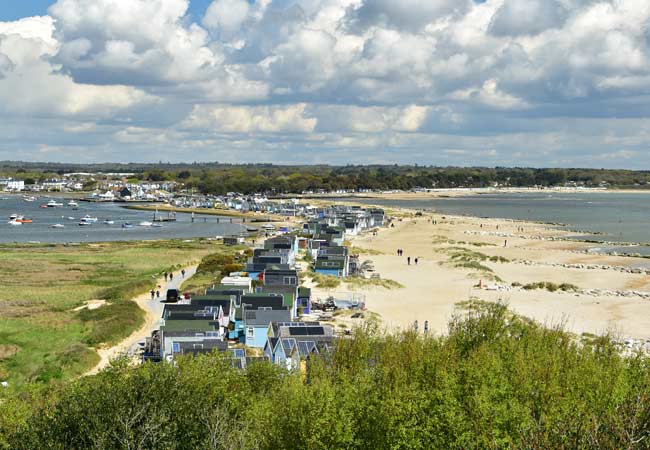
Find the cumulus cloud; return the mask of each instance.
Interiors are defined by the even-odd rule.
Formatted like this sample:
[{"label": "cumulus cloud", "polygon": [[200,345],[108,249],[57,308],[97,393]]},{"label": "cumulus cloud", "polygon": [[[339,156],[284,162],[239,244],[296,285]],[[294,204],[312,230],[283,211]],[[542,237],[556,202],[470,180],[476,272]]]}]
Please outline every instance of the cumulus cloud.
[{"label": "cumulus cloud", "polygon": [[130,86],[100,86],[76,83],[72,78],[60,72],[58,66],[52,64],[48,59],[58,50],[58,43],[52,38],[53,28],[53,19],[38,17],[0,25],[0,64],[4,66],[4,77],[0,85],[0,110],[7,114],[14,114],[48,116],[68,116],[83,115],[99,117],[107,117],[116,112],[141,103],[151,102],[156,100],[151,96]]},{"label": "cumulus cloud", "polygon": [[556,28],[562,26],[567,17],[568,11],[558,0],[505,0],[492,19],[489,31],[494,34],[502,36],[517,35],[532,35],[537,34],[551,28]]},{"label": "cumulus cloud", "polygon": [[293,104],[295,105],[274,107],[264,106],[253,107],[239,106],[220,106],[216,107],[196,106],[182,126],[189,128],[199,128],[209,132],[231,133],[279,133],[283,132],[300,133],[307,133],[313,131],[317,123],[316,119],[306,115],[306,104]]},{"label": "cumulus cloud", "polygon": [[[219,154],[207,153],[216,146],[249,150],[246,154],[266,161],[264,154],[318,162],[322,151],[344,163],[357,148],[362,162],[373,152],[374,161],[461,162],[461,157],[494,163],[536,163],[517,147],[522,140],[555,156],[539,160],[543,163],[571,164],[589,161],[586,155],[635,155],[642,160],[650,135],[642,121],[650,115],[646,97],[650,89],[650,3],[636,0],[400,0],[213,0],[202,17],[193,22],[187,12],[191,0],[56,0],[49,9],[49,16],[0,23],[0,113],[6,121],[11,117],[17,134],[46,118],[51,129],[23,138],[36,152],[48,143],[48,156],[71,140],[94,149],[102,160],[113,144],[131,154],[159,156],[153,148],[185,149],[206,159]],[[613,164],[614,158],[599,159]]]},{"label": "cumulus cloud", "polygon": [[216,0],[209,6],[203,19],[203,23],[206,27],[221,31],[228,33],[236,32],[247,18],[249,13],[250,8],[249,3],[245,0]]}]

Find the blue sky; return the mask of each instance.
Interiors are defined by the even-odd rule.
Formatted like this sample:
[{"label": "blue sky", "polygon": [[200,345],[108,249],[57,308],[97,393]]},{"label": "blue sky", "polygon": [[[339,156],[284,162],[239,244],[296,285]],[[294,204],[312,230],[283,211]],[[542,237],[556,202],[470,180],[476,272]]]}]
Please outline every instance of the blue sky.
[{"label": "blue sky", "polygon": [[594,167],[650,169],[650,6],[636,0],[191,0],[0,0],[0,159],[68,161],[197,161],[301,163],[408,163],[450,165]]},{"label": "blue sky", "polygon": [[[25,17],[42,15],[46,15],[48,7],[55,2],[52,0],[2,0],[0,3],[0,21],[13,21]],[[189,13],[194,17],[198,18],[202,17],[212,0],[191,0]]]}]

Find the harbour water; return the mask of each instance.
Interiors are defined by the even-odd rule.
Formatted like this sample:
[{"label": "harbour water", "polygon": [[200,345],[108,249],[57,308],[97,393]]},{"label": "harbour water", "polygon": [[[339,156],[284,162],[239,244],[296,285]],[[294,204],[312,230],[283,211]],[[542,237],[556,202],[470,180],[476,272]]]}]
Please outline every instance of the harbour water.
[{"label": "harbour water", "polygon": [[[127,209],[116,203],[96,203],[80,202],[77,210],[67,205],[68,199],[56,199],[64,205],[47,209],[39,206],[48,202],[49,198],[40,198],[32,202],[25,201],[22,196],[9,196],[0,194],[0,243],[27,242],[55,243],[62,242],[88,242],[134,240],[202,237],[211,237],[235,234],[245,231],[245,227],[235,219],[232,224],[230,218],[210,215],[195,215],[194,223],[190,214],[177,213],[175,222],[165,222],[158,226],[140,226],[140,222],[152,222],[154,212]],[[9,217],[13,214],[22,215],[34,222],[21,225],[8,225]],[[86,215],[98,219],[96,223],[86,226],[79,226],[80,219]],[[65,228],[51,228],[55,224],[62,224]],[[124,223],[129,223],[133,227],[123,228]],[[104,224],[104,220],[111,220],[114,224]],[[166,217],[167,213],[158,213]]]},{"label": "harbour water", "polygon": [[[444,198],[408,200],[354,198],[360,203],[375,204],[387,207],[401,207],[417,209],[433,209],[444,214],[513,219],[563,224],[568,229],[596,233],[597,235],[583,236],[584,239],[614,242],[631,242],[641,244],[650,244],[650,193],[584,192],[569,193],[549,192],[529,193],[496,193]],[[632,247],[620,247],[611,245],[600,247],[607,252],[612,251],[650,255],[650,247],[643,245]],[[575,238],[581,238],[578,232]]]}]

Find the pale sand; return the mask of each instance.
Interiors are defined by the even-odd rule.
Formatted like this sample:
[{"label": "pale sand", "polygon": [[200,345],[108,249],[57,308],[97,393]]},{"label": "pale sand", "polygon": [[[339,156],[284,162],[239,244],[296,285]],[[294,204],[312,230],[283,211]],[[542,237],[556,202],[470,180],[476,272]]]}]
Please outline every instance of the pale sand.
[{"label": "pale sand", "polygon": [[[438,250],[446,245],[433,245],[434,235],[457,241],[493,243],[491,247],[460,246],[492,256],[503,256],[511,260],[529,260],[541,263],[602,264],[614,266],[650,265],[647,259],[593,255],[576,252],[588,248],[587,244],[569,242],[533,240],[508,237],[508,248],[503,248],[505,237],[468,235],[466,230],[490,233],[502,232],[526,235],[560,236],[564,233],[539,224],[463,217],[448,217],[441,225],[430,224],[430,218],[440,221],[442,216],[437,214],[396,222],[395,228],[382,229],[376,237],[366,234],[351,239],[354,246],[381,251],[382,255],[360,257],[373,260],[377,272],[384,278],[392,279],[404,285],[403,289],[389,290],[375,287],[361,291],[366,297],[366,305],[369,310],[378,313],[388,327],[408,327],[418,320],[421,331],[424,321],[428,319],[432,332],[445,333],[449,320],[455,312],[455,304],[473,297],[490,301],[504,300],[516,312],[548,325],[562,322],[567,330],[577,333],[589,332],[599,334],[609,330],[623,337],[650,339],[650,300],[601,295],[597,297],[567,293],[553,293],[543,290],[526,291],[522,290],[492,291],[475,288],[478,279],[472,277],[471,270],[446,267],[438,263],[448,260],[448,256]],[[594,270],[486,262],[506,283],[518,282],[523,283],[546,281],[558,283],[571,283],[583,289],[633,290],[650,291],[650,277],[646,275],[625,273],[612,270]],[[419,264],[407,266],[406,256],[419,257]],[[314,297],[326,298],[327,291],[315,289]],[[404,257],[396,257],[397,248],[404,249]],[[518,226],[524,226],[524,233],[517,233]],[[336,291],[348,290],[345,285]]]},{"label": "pale sand", "polygon": [[113,359],[132,352],[139,342],[143,341],[150,336],[153,331],[159,328],[164,304],[159,301],[164,298],[167,289],[177,288],[192,277],[195,273],[198,266],[195,264],[184,267],[186,273],[184,278],[180,278],[180,269],[177,270],[172,282],[165,282],[162,278],[155,281],[156,285],[160,285],[161,299],[156,299],[152,300],[149,292],[144,293],[136,298],[132,299],[145,313],[145,322],[141,327],[125,339],[114,346],[108,347],[104,347],[97,349],[100,359],[97,365],[83,375],[85,376],[97,374],[98,372],[107,367]]}]

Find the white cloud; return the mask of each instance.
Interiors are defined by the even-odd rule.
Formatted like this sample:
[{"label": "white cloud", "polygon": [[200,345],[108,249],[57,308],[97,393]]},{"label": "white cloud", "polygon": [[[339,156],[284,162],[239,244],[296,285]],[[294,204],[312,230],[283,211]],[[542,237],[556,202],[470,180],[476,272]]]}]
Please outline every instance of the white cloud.
[{"label": "white cloud", "polygon": [[198,128],[210,132],[231,133],[308,133],[313,131],[317,123],[316,119],[307,115],[305,104],[295,104],[287,107],[275,107],[261,106],[257,107],[235,106],[220,106],[214,107],[196,106],[182,126],[189,128]]},{"label": "white cloud", "polygon": [[143,155],[157,155],[155,148],[205,149],[217,145],[229,148],[247,148],[251,158],[266,154],[309,159],[314,151],[327,147],[334,157],[347,157],[338,147],[360,148],[359,159],[373,151],[382,162],[412,156],[422,162],[451,162],[474,158],[491,163],[527,160],[517,142],[526,141],[555,155],[540,162],[578,163],[590,160],[585,155],[636,155],[642,160],[650,139],[642,120],[650,116],[647,97],[650,92],[650,2],[633,0],[489,0],[479,3],[469,0],[214,0],[196,24],[187,15],[189,0],[57,0],[49,10],[50,16],[0,23],[0,112],[5,120],[21,117],[14,128],[17,140],[32,120],[47,128],[32,136],[26,130],[22,138],[36,149],[36,138],[58,149],[68,140],[81,143],[96,139],[95,151],[102,152],[112,147],[137,149]]},{"label": "white cloud", "polygon": [[215,0],[208,8],[202,22],[206,27],[218,30],[222,30],[227,33],[232,33],[238,30],[248,16],[250,9],[249,3],[245,0]]},{"label": "white cloud", "polygon": [[13,23],[0,23],[0,55],[4,56],[4,76],[0,84],[0,113],[45,116],[67,116],[82,115],[98,117],[107,117],[116,112],[140,103],[151,102],[156,99],[130,86],[102,86],[75,83],[72,78],[59,72],[57,66],[50,63],[49,58],[55,53],[58,46],[52,39],[53,25],[51,20],[37,17]]}]

